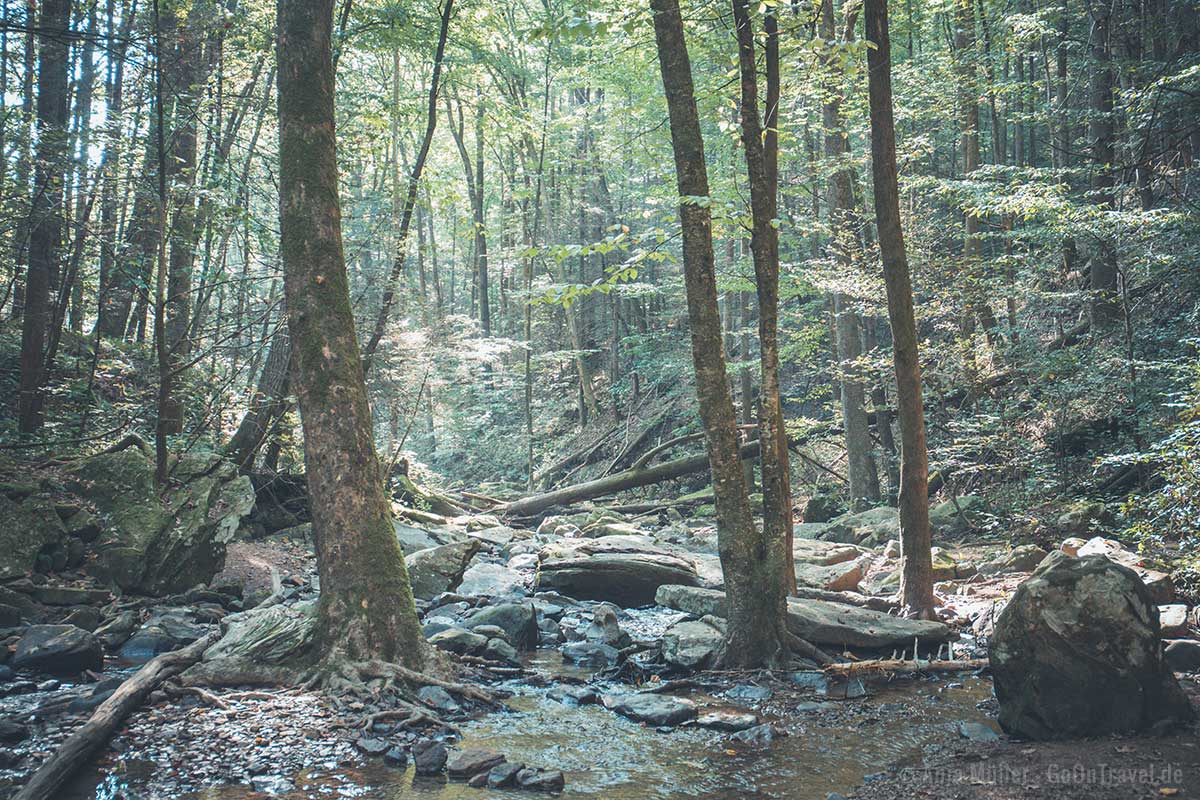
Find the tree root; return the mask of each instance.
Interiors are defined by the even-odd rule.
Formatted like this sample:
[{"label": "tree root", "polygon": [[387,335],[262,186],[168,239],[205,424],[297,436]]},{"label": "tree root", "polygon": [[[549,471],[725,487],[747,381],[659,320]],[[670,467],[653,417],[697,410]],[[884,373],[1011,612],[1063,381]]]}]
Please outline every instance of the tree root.
[{"label": "tree root", "polygon": [[182,687],[171,683],[163,684],[162,690],[169,696],[175,698],[186,696],[195,696],[207,705],[224,710],[230,710],[230,705],[226,700],[195,686]]},{"label": "tree root", "polygon": [[351,664],[362,678],[384,678],[401,680],[410,684],[436,686],[465,698],[478,701],[493,707],[500,707],[500,702],[492,693],[477,687],[448,681],[389,662],[372,660]]}]

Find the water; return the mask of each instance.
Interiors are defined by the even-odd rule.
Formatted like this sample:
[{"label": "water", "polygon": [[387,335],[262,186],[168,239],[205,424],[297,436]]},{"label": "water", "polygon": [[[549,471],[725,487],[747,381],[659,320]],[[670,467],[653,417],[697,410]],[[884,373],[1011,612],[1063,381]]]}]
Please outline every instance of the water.
[{"label": "water", "polygon": [[[844,702],[783,691],[755,708],[765,719],[776,720],[791,733],[760,749],[732,741],[729,734],[686,726],[665,734],[634,723],[597,706],[570,707],[549,699],[546,688],[512,682],[511,711],[460,724],[464,735],[457,747],[482,747],[505,753],[510,761],[564,770],[568,783],[563,798],[603,798],[607,800],[785,798],[789,800],[824,800],[829,792],[848,792],[870,775],[894,764],[915,763],[925,750],[933,751],[956,739],[958,722],[992,722],[976,705],[991,695],[991,683],[978,677],[957,681],[903,681],[887,686],[872,686],[872,695],[864,700]],[[528,792],[468,788],[464,783],[416,777],[411,768],[402,773],[379,764],[350,769],[319,767],[294,776],[296,790],[274,797],[311,798],[363,797],[373,800],[455,800],[532,797]],[[105,779],[95,774],[82,780],[70,797],[79,800],[178,796],[187,800],[248,800],[268,797],[240,784],[215,787],[187,795],[164,795],[141,791],[155,765],[126,762]],[[563,664],[556,651],[543,651],[534,656],[530,665],[557,675],[584,677],[589,673]],[[718,695],[690,694],[703,708],[735,706]]]}]

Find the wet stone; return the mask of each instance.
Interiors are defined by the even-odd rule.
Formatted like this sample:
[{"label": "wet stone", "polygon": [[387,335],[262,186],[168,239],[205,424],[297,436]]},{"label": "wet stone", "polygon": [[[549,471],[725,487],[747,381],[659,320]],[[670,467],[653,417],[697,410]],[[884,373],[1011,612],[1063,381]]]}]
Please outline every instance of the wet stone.
[{"label": "wet stone", "polygon": [[579,705],[592,704],[598,702],[598,696],[596,692],[588,687],[580,686],[562,685],[552,689],[546,694],[550,699],[568,705]]},{"label": "wet stone", "polygon": [[511,786],[515,783],[518,773],[525,769],[523,764],[506,762],[493,766],[486,776],[486,786],[489,788],[503,788]]},{"label": "wet stone", "polygon": [[957,727],[959,735],[966,739],[977,742],[989,742],[998,741],[1000,738],[999,734],[989,726],[983,723],[973,722],[960,722]]},{"label": "wet stone", "polygon": [[430,739],[421,739],[413,744],[411,750],[417,775],[432,775],[441,773],[446,766],[448,755],[445,745],[440,742]]},{"label": "wet stone", "polygon": [[746,729],[733,734],[732,739],[737,742],[758,747],[764,747],[772,743],[776,737],[776,733],[775,729],[772,725],[763,723]]},{"label": "wet stone", "polygon": [[26,726],[17,722],[9,720],[0,720],[0,742],[11,743],[19,742],[28,737],[29,731]]},{"label": "wet stone", "polygon": [[257,776],[251,779],[251,785],[255,791],[271,795],[280,794],[284,794],[292,791],[296,788],[291,781],[281,776]]},{"label": "wet stone", "polygon": [[378,756],[382,755],[388,750],[390,745],[386,740],[374,737],[361,737],[355,743],[355,747],[361,752],[369,756]]},{"label": "wet stone", "polygon": [[694,718],[697,713],[695,704],[687,699],[655,694],[606,695],[602,700],[607,708],[627,718],[654,726],[669,726],[676,725]]},{"label": "wet stone", "polygon": [[586,667],[603,668],[615,665],[619,659],[619,654],[616,649],[608,645],[589,642],[575,642],[564,646],[562,651],[564,660]]},{"label": "wet stone", "polygon": [[408,763],[408,755],[407,751],[400,747],[392,747],[384,753],[383,760],[389,766],[401,769],[406,768]]},{"label": "wet stone", "polygon": [[465,779],[482,773],[486,773],[506,760],[503,754],[491,750],[472,748],[454,754],[447,763],[447,772],[451,778]]},{"label": "wet stone", "polygon": [[561,770],[524,769],[516,774],[516,783],[519,788],[528,790],[553,792],[562,790],[565,785],[565,777]]},{"label": "wet stone", "polygon": [[697,725],[717,730],[734,732],[749,729],[758,724],[758,717],[752,713],[729,710],[717,710],[700,715],[696,720]]},{"label": "wet stone", "polygon": [[439,712],[448,714],[459,712],[460,706],[444,688],[437,686],[424,686],[417,690],[417,699]]},{"label": "wet stone", "polygon": [[774,694],[773,690],[768,687],[764,687],[747,684],[740,684],[731,688],[725,692],[725,697],[735,700],[748,701],[758,701],[769,700]]}]

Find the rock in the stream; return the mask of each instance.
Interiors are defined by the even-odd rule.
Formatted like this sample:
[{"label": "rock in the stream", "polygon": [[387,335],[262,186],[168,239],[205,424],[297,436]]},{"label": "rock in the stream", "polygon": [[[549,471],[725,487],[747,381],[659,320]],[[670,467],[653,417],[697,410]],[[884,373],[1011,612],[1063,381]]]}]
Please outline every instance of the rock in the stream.
[{"label": "rock in the stream", "polygon": [[414,597],[423,600],[431,600],[438,595],[458,588],[469,563],[479,548],[479,543],[472,539],[441,545],[412,553],[405,558]]},{"label": "rock in the stream", "polygon": [[205,651],[202,662],[188,669],[183,676],[185,682],[222,684],[224,676],[237,676],[246,672],[260,672],[270,669],[304,653],[312,642],[316,627],[318,610],[316,600],[309,600],[290,605],[275,605],[229,615],[222,622],[223,637]]},{"label": "rock in the stream", "polygon": [[449,758],[446,766],[449,777],[453,779],[465,780],[481,773],[487,773],[494,767],[506,761],[505,757],[502,753],[480,748],[470,748],[457,752]]},{"label": "rock in the stream", "polygon": [[606,708],[630,719],[648,724],[653,727],[677,725],[697,717],[696,704],[689,700],[662,694],[646,693],[602,696],[602,703]]},{"label": "rock in the stream", "polygon": [[619,661],[619,652],[614,648],[608,645],[584,641],[567,644],[562,648],[563,660],[585,667],[601,669],[613,666]]},{"label": "rock in the stream", "polygon": [[1160,633],[1163,638],[1178,638],[1186,636],[1188,631],[1188,610],[1185,604],[1169,604],[1159,606]]},{"label": "rock in the stream", "polygon": [[255,505],[255,493],[249,477],[240,475],[235,466],[214,454],[195,452],[184,454],[172,471],[172,485],[164,494],[155,483],[153,460],[136,448],[91,457],[68,469],[68,488],[86,497],[99,509],[105,528],[93,547],[97,560],[88,567],[91,573],[128,590],[154,595],[182,592],[211,579],[224,565],[226,544],[232,541],[243,519]]},{"label": "rock in the stream", "polygon": [[177,649],[198,639],[205,635],[210,628],[193,622],[191,610],[184,608],[169,608],[156,611],[128,641],[124,643],[120,651],[121,658],[134,663],[144,663],[159,654]]},{"label": "rock in the stream", "polygon": [[488,637],[460,628],[451,627],[428,638],[429,643],[434,645],[441,649],[462,655],[475,654],[482,650],[488,643]]},{"label": "rock in the stream", "polygon": [[696,621],[680,621],[670,626],[663,635],[661,642],[661,648],[664,660],[673,667],[688,671],[693,671],[707,668],[720,648],[724,638],[724,634],[714,617],[706,616]]},{"label": "rock in the stream", "polygon": [[77,627],[66,625],[36,625],[27,629],[18,644],[10,663],[16,669],[26,669],[58,675],[74,675],[86,670],[99,671],[103,668],[103,651],[99,640],[92,634]]},{"label": "rock in the stream", "polygon": [[440,714],[453,714],[458,712],[462,709],[450,693],[442,687],[429,685],[419,688],[416,693],[419,700]]},{"label": "rock in the stream", "polygon": [[688,558],[659,547],[646,537],[632,536],[609,536],[598,539],[565,540],[549,545],[541,551],[537,583],[537,589],[554,589],[577,599],[606,600],[621,606],[637,606],[653,602],[655,591],[664,584],[697,585],[698,577],[695,565]]},{"label": "rock in the stream", "polygon": [[289,793],[295,790],[294,784],[289,780],[282,776],[255,776],[251,778],[251,785],[254,791],[265,794],[272,795]]},{"label": "rock in the stream", "polygon": [[365,736],[355,740],[355,745],[356,749],[366,755],[374,757],[380,756],[387,752],[390,746],[387,740],[377,737]]},{"label": "rock in the stream", "polygon": [[466,619],[466,624],[473,629],[485,625],[493,625],[502,630],[509,643],[521,651],[530,651],[537,647],[539,637],[536,614],[533,604],[527,603],[504,603],[479,609],[470,614]]},{"label": "rock in the stream", "polygon": [[0,720],[0,741],[10,745],[25,740],[29,735],[29,729],[24,725],[11,720]]},{"label": "rock in the stream", "polygon": [[515,783],[518,773],[525,769],[524,764],[508,762],[506,761],[496,765],[490,769],[487,775],[486,786],[489,788],[504,788],[512,786]]},{"label": "rock in the stream", "polygon": [[520,573],[503,565],[490,563],[477,563],[466,570],[458,587],[458,593],[464,596],[501,598],[508,597],[519,597],[525,594],[525,579]]},{"label": "rock in the stream", "polygon": [[411,748],[416,774],[421,775],[435,775],[441,773],[445,768],[448,758],[448,752],[444,744],[432,739],[420,739],[413,744]]},{"label": "rock in the stream", "polygon": [[959,722],[957,728],[960,736],[969,740],[979,742],[989,742],[998,741],[1000,738],[999,734],[992,728],[986,724],[977,722]]},{"label": "rock in the stream", "polygon": [[[885,613],[843,604],[804,599],[788,598],[788,626],[793,633],[817,645],[845,646],[880,649],[912,645],[914,638],[926,645],[944,643],[954,636],[948,626],[938,622],[893,617]],[[662,586],[657,593],[656,600],[659,605],[700,616],[708,614],[724,618],[725,594],[717,591],[684,586]]]},{"label": "rock in the stream", "polygon": [[1176,640],[1168,643],[1164,651],[1164,659],[1172,670],[1186,673],[1200,672],[1200,642],[1193,640]]},{"label": "rock in the stream", "polygon": [[997,621],[991,643],[990,657],[1001,724],[1008,733],[1036,740],[1068,738],[1137,731],[1192,720],[1194,711],[1162,657],[1157,613],[1149,593],[1136,573],[1101,556],[1072,558],[1057,550],[1019,587]]},{"label": "rock in the stream", "polygon": [[565,787],[565,777],[563,772],[559,770],[535,769],[526,768],[519,771],[516,776],[516,784],[518,788],[531,791],[553,792],[559,792]]},{"label": "rock in the stream", "polygon": [[588,641],[608,645],[619,649],[629,644],[629,637],[620,628],[615,611],[610,607],[601,604],[593,611],[593,620],[584,632],[584,638]]},{"label": "rock in the stream", "polygon": [[733,734],[732,739],[740,743],[760,747],[768,746],[776,737],[776,729],[771,724],[763,723],[737,732]]},{"label": "rock in the stream", "polygon": [[736,732],[749,729],[758,724],[759,720],[755,714],[728,709],[720,709],[702,714],[696,718],[696,725],[726,732]]},{"label": "rock in the stream", "polygon": [[419,551],[457,542],[462,542],[467,538],[465,533],[449,528],[437,526],[419,527],[394,519],[392,523],[396,538],[406,558],[410,555]]}]

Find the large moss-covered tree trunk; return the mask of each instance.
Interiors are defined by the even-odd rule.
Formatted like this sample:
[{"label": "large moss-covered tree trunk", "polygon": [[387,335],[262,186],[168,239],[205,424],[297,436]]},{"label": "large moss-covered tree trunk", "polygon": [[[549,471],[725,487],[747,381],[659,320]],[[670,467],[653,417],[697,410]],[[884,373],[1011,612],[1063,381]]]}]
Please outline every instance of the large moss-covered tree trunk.
[{"label": "large moss-covered tree trunk", "polygon": [[685,284],[699,409],[706,439],[713,484],[720,556],[726,584],[728,627],[721,660],[726,665],[752,667],[787,659],[786,588],[780,579],[782,572],[765,535],[756,529],[738,451],[736,415],[729,392],[716,287],[710,209],[695,199],[709,196],[704,150],[678,0],[651,0],[662,78],[668,106],[679,194]]},{"label": "large moss-covered tree trunk", "polygon": [[296,386],[304,432],[306,466],[321,585],[319,640],[325,654],[332,659],[382,659],[421,669],[428,651],[419,626],[406,567],[392,529],[389,506],[374,445],[370,412],[350,303],[342,244],[334,122],[334,76],[331,50],[332,0],[281,0],[277,10],[281,245],[290,336],[296,359]]}]

